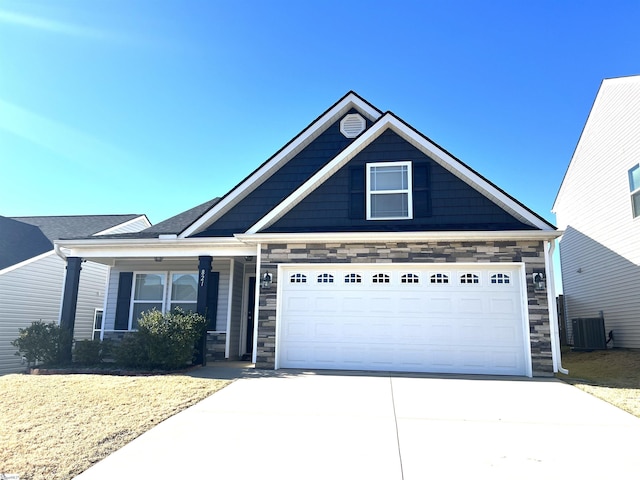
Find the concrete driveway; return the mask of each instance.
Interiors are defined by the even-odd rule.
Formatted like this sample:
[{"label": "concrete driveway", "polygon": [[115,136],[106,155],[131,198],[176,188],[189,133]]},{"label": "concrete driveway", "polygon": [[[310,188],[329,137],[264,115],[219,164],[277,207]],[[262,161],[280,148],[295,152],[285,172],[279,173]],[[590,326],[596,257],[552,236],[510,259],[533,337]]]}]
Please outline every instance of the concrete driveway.
[{"label": "concrete driveway", "polygon": [[640,420],[560,381],[501,378],[444,378],[287,372],[280,371],[270,375],[241,378],[223,390],[162,423],[77,477],[82,480],[215,478],[220,479],[373,479],[480,478],[503,479],[603,478],[637,476],[640,469],[638,446]]}]

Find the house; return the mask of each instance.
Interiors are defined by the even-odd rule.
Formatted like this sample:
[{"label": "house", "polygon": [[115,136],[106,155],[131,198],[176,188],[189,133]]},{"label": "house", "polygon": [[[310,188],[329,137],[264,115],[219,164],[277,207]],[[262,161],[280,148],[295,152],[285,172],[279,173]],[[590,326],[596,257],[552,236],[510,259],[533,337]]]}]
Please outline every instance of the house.
[{"label": "house", "polygon": [[[0,217],[0,374],[23,371],[26,367],[11,344],[19,335],[19,329],[30,326],[33,321],[59,322],[61,310],[61,295],[65,278],[66,262],[54,252],[54,241],[61,238],[74,238],[122,232],[133,232],[151,226],[145,215],[95,215],[91,216],[72,216]],[[75,339],[91,339],[94,335],[95,321],[99,324],[103,308],[108,266],[90,261],[82,264],[82,280],[79,285],[75,325]]]},{"label": "house", "polygon": [[177,305],[204,313],[208,319],[207,354],[232,359],[247,357],[262,369],[298,368],[527,375],[550,375],[560,367],[550,259],[558,232],[556,228],[392,113],[383,112],[350,91],[224,196],[135,234],[56,242],[72,264],[83,258],[111,266],[102,333],[103,338],[121,337],[136,328],[138,313],[153,307],[166,311]]},{"label": "house", "polygon": [[565,230],[560,242],[560,255],[568,337],[569,343],[573,344],[572,319],[604,316],[605,332],[613,331],[615,347],[640,348],[640,96],[640,76],[604,79],[600,87],[560,187],[553,209],[560,227]]}]

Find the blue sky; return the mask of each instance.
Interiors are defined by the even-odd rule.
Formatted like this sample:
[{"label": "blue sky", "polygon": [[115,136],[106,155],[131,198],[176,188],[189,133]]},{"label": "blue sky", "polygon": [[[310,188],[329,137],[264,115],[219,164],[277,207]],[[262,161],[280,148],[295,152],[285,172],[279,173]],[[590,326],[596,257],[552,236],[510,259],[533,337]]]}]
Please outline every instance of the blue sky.
[{"label": "blue sky", "polygon": [[351,89],[384,111],[390,110],[545,218],[556,221],[550,209],[602,78],[640,74],[640,1],[479,1],[262,1],[0,0],[0,216],[144,213],[155,223],[226,192]]}]

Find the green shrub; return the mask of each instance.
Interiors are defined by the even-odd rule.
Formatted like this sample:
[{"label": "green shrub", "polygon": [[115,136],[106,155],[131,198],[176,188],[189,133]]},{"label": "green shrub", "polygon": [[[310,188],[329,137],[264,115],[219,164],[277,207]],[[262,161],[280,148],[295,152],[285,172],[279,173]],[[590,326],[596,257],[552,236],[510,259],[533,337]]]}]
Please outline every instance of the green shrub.
[{"label": "green shrub", "polygon": [[143,337],[139,335],[139,332],[132,332],[126,334],[120,342],[114,348],[114,356],[115,362],[119,365],[130,368],[150,368],[149,354]]},{"label": "green shrub", "polygon": [[10,343],[19,350],[15,354],[24,356],[30,366],[37,363],[52,364],[60,363],[61,353],[61,343],[63,334],[59,326],[52,322],[48,324],[40,320],[32,323],[29,327],[19,329],[19,337]]},{"label": "green shrub", "polygon": [[186,312],[178,308],[171,312],[163,314],[157,310],[153,310],[143,313],[138,323],[138,332],[126,336],[117,348],[116,361],[125,366],[132,367],[171,369],[182,368],[193,361],[196,341],[205,333],[206,321],[204,317],[192,312]]},{"label": "green shrub", "polygon": [[107,345],[97,340],[82,340],[75,343],[74,354],[74,363],[85,366],[97,365],[102,362],[107,350]]}]

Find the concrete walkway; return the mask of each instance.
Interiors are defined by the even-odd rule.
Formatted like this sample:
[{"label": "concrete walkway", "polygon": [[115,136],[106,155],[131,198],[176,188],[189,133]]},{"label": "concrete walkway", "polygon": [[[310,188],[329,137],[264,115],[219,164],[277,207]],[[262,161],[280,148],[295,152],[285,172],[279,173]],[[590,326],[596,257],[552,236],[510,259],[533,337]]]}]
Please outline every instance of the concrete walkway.
[{"label": "concrete walkway", "polygon": [[[231,369],[229,374],[240,378],[219,392],[162,423],[77,477],[82,480],[211,478],[222,479],[372,479],[479,478],[506,479],[602,478],[638,476],[640,461],[637,440],[640,436],[640,420],[560,381],[476,377],[458,378],[283,372]],[[202,376],[223,374],[203,369],[193,373]]]}]

